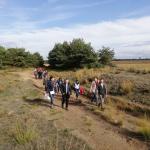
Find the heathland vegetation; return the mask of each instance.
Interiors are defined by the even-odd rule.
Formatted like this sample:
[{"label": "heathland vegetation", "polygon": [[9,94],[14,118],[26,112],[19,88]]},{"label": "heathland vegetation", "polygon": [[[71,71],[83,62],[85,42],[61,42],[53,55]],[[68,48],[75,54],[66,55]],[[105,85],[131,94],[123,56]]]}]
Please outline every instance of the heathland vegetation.
[{"label": "heathland vegetation", "polygon": [[[75,39],[71,42],[57,43],[49,53],[48,60],[50,64],[49,68],[46,67],[50,75],[56,77],[69,78],[71,85],[77,78],[85,90],[84,96],[81,96],[79,102],[75,101],[75,95],[71,95],[70,107],[70,111],[65,111],[60,108],[59,109],[61,96],[58,95],[55,102],[57,106],[53,109],[49,109],[49,101],[43,99],[44,95],[44,89],[42,81],[33,79],[33,67],[42,66],[44,62],[42,57],[37,53],[32,54],[24,49],[16,48],[7,49],[3,47],[0,47],[0,63],[1,67],[0,74],[0,136],[0,149],[4,149],[10,150],[14,149],[18,150],[22,149],[45,150],[49,149],[56,150],[74,150],[109,149],[120,150],[120,146],[123,149],[138,149],[139,147],[146,150],[149,148],[150,132],[150,61],[146,60],[132,61],[113,61],[114,55],[114,50],[103,46],[101,50],[95,51],[90,44],[85,43],[82,39]],[[108,96],[104,111],[101,110],[94,105],[90,103],[90,95],[89,90],[91,82],[95,77],[104,78],[108,89]]]}]

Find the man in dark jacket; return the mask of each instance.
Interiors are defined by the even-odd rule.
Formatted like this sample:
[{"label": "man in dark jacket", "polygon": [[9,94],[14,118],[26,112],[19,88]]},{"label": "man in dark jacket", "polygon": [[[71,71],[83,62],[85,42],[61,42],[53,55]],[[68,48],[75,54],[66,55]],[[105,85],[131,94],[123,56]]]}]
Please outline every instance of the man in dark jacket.
[{"label": "man in dark jacket", "polygon": [[71,88],[68,78],[67,80],[66,78],[65,83],[63,83],[62,88],[62,108],[64,108],[64,103],[66,106],[66,110],[68,110],[69,99],[71,94]]},{"label": "man in dark jacket", "polygon": [[98,86],[98,99],[99,99],[98,103],[98,107],[102,106],[101,107],[101,109],[104,109],[103,105],[104,101],[107,96],[107,90],[106,86],[104,82],[104,78],[103,80],[102,78]]}]

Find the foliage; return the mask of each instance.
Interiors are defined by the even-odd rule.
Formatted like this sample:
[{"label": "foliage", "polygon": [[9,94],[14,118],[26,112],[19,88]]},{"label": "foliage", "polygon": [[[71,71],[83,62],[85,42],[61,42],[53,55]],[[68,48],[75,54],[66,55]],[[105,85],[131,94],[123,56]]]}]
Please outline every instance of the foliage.
[{"label": "foliage", "polygon": [[100,49],[98,53],[99,57],[99,59],[100,63],[106,65],[110,65],[113,59],[115,54],[114,51],[115,50],[113,50],[108,47],[102,47],[102,49]]},{"label": "foliage", "polygon": [[[63,44],[59,43],[55,44],[54,48],[49,53],[48,59],[51,66],[51,67],[58,68],[62,68],[66,69],[73,68],[81,68],[85,66],[87,66],[94,67],[94,66],[98,60],[97,54],[95,52],[92,47],[90,43],[85,43],[83,39],[74,39],[73,41],[69,43],[65,41]],[[93,66],[90,66],[91,65]]]},{"label": "foliage", "polygon": [[0,46],[0,67],[7,66],[25,67],[31,67],[42,66],[44,62],[42,56],[38,53],[31,54],[30,52],[26,52],[24,48],[13,48],[5,49],[5,48]]}]

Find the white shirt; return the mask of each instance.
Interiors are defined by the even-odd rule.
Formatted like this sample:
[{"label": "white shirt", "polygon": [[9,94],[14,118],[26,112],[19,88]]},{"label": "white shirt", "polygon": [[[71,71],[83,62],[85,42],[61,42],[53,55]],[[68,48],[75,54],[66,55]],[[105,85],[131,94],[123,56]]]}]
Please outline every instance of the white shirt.
[{"label": "white shirt", "polygon": [[80,84],[75,83],[75,89],[79,89],[80,88]]},{"label": "white shirt", "polygon": [[104,83],[101,83],[102,89],[104,87]]},{"label": "white shirt", "polygon": [[68,91],[68,84],[66,84],[66,95]]}]

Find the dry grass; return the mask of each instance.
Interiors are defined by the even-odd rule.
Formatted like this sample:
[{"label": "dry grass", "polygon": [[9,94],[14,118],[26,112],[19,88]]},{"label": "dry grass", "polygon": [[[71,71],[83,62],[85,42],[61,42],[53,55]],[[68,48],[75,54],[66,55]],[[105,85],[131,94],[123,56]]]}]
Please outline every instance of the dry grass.
[{"label": "dry grass", "polygon": [[98,68],[86,69],[88,68],[81,69],[74,71],[62,71],[58,72],[60,71],[49,70],[49,75],[51,75],[55,77],[59,77],[66,78],[75,79],[82,80],[80,79],[90,78],[99,77],[102,75],[100,74],[113,72],[115,71],[114,68],[108,67],[104,67],[106,68]]},{"label": "dry grass", "polygon": [[88,126],[92,126],[92,118],[88,116],[85,116],[83,117],[85,125]]},{"label": "dry grass", "polygon": [[39,135],[38,136],[38,132],[35,127],[35,126],[32,125],[31,127],[29,124],[27,124],[19,122],[17,122],[12,134],[12,136],[16,143],[19,144],[23,145],[27,143],[32,142],[32,141],[37,139]]},{"label": "dry grass", "polygon": [[108,104],[105,108],[105,110],[103,111],[96,107],[92,106],[86,106],[87,109],[91,111],[95,114],[99,116],[106,121],[116,126],[120,126],[119,127],[123,126],[123,117],[122,113],[116,110],[116,109],[109,105]]},{"label": "dry grass", "polygon": [[123,94],[128,94],[132,92],[133,90],[134,85],[132,81],[128,80],[123,80],[120,84],[120,92]]},{"label": "dry grass", "polygon": [[149,107],[144,106],[134,103],[130,102],[126,99],[123,97],[110,96],[110,100],[112,104],[111,105],[117,109],[123,111],[124,111],[134,116],[145,116],[143,115],[147,114],[149,118],[150,114],[150,110]]},{"label": "dry grass", "polygon": [[115,61],[117,62],[113,62],[115,63],[118,68],[119,66],[119,68],[127,71],[136,73],[137,71],[137,73],[140,72],[150,73],[150,61]]},{"label": "dry grass", "polygon": [[136,124],[138,127],[137,131],[138,130],[137,132],[141,135],[142,135],[145,140],[150,140],[150,120],[146,115],[144,116],[146,117],[142,118],[136,120]]},{"label": "dry grass", "polygon": [[[43,97],[43,94],[36,88],[31,80],[22,80],[22,78],[15,73],[16,69],[10,71],[6,70],[0,72],[1,81],[0,79],[0,85],[6,85],[6,89],[0,93],[0,125],[1,129],[0,134],[1,134],[0,139],[0,144],[3,149],[13,149],[17,150],[24,149],[28,150],[35,149],[39,149],[46,150],[50,149],[55,150],[67,149],[74,150],[89,150],[91,149],[86,142],[72,134],[71,131],[61,130],[54,126],[54,121],[62,117],[63,116],[59,116],[64,112],[54,110],[44,109],[48,105],[43,105],[40,103],[35,102],[34,105],[25,101],[25,99],[29,99],[34,100],[34,99]],[[30,71],[31,74],[31,70]]]}]

